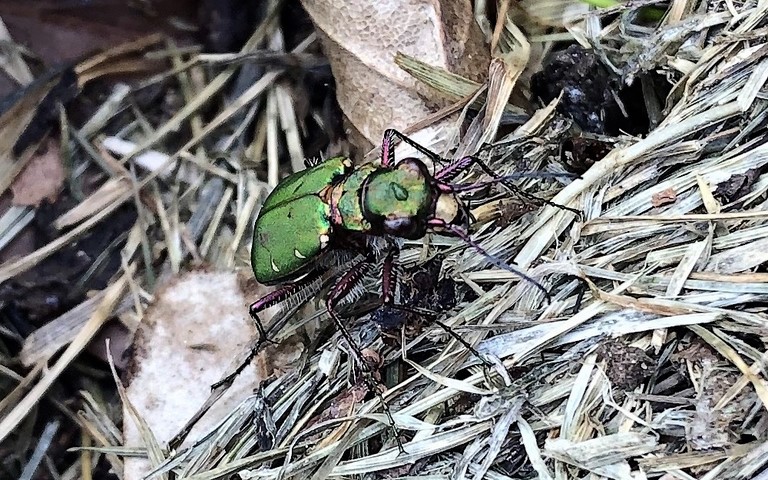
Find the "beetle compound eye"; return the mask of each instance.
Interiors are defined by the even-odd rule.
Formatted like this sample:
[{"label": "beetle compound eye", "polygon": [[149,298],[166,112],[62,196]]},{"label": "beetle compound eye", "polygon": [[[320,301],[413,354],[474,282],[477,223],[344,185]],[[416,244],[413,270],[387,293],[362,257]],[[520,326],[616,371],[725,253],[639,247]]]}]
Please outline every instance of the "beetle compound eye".
[{"label": "beetle compound eye", "polygon": [[420,178],[426,178],[429,174],[428,170],[425,164],[419,160],[415,158],[405,158],[397,165],[397,169],[405,173],[415,179]]},{"label": "beetle compound eye", "polygon": [[406,216],[390,216],[384,220],[384,229],[386,233],[396,236],[408,239],[417,239],[422,237],[425,233],[425,228],[412,217]]}]

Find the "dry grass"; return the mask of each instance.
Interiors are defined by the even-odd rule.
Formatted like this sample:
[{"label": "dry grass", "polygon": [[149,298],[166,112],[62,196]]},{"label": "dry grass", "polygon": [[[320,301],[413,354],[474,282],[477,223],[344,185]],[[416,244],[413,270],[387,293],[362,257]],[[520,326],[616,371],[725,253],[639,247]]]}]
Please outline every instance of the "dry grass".
[{"label": "dry grass", "polygon": [[[202,480],[238,473],[244,478],[326,478],[384,472],[392,478],[490,478],[733,479],[766,478],[768,406],[765,372],[768,305],[766,175],[759,176],[726,204],[718,202],[718,190],[765,168],[768,158],[765,128],[768,51],[765,34],[767,2],[672,2],[671,13],[657,29],[642,29],[626,23],[627,15],[571,23],[568,34],[597,48],[627,78],[659,68],[675,85],[657,124],[645,138],[620,137],[611,151],[573,182],[523,180],[520,187],[583,212],[583,218],[557,207],[543,205],[502,226],[495,214],[498,201],[476,207],[477,239],[491,254],[510,259],[552,292],[551,304],[533,284],[489,265],[484,258],[455,240],[436,237],[406,244],[400,262],[410,267],[441,251],[448,254],[442,270],[475,297],[444,313],[442,320],[474,347],[491,367],[432,324],[412,332],[400,349],[385,341],[367,315],[349,323],[352,335],[387,361],[391,386],[383,395],[403,436],[405,453],[399,452],[377,397],[362,402],[364,392],[338,332],[323,344],[310,344],[300,367],[260,388],[206,437],[179,451],[168,451],[151,440],[151,424],[144,429],[148,450],[122,447],[107,414],[96,407],[77,419],[98,445],[82,450],[85,463],[94,450],[105,454],[117,471],[123,455],[149,452],[155,475]],[[105,293],[45,326],[60,333],[46,336],[42,329],[27,340],[24,361],[37,366],[21,384],[33,382],[50,353],[68,343],[66,350],[27,393],[12,392],[0,422],[0,439],[8,436],[115,308],[136,310],[124,323],[139,322],[159,275],[178,273],[190,259],[201,259],[222,269],[247,265],[250,228],[260,203],[285,169],[277,149],[283,137],[292,169],[302,168],[304,155],[290,93],[280,81],[282,69],[269,70],[205,124],[199,109],[216,100],[237,69],[230,66],[213,78],[201,67],[212,59],[155,45],[156,53],[172,56],[185,107],[153,128],[140,115],[114,139],[100,137],[100,125],[130,104],[120,86],[98,120],[79,131],[89,141],[105,147],[98,151],[108,177],[101,188],[58,221],[74,228],[62,239],[0,269],[0,280],[20,274],[91,228],[124,202],[135,202],[140,214],[123,250],[124,272]],[[469,83],[438,75],[408,58],[398,59],[413,75],[430,77],[432,88],[449,90],[464,105],[485,101],[485,113],[475,117],[453,155],[474,151],[492,139],[508,144],[486,159],[500,174],[515,171],[522,160],[527,169],[558,171],[557,146],[569,132],[551,104],[510,135],[498,139],[497,130],[507,102],[529,54],[530,43],[510,20],[495,30],[493,75],[479,97]],[[275,317],[276,340],[286,339],[312,320],[327,320],[317,301]],[[15,208],[0,219],[3,246],[28,216],[28,210]],[[246,58],[265,37],[279,35],[266,21],[241,53]],[[175,154],[164,155],[165,142],[182,125],[189,135]],[[254,128],[253,143],[238,147],[241,132]],[[254,161],[266,172],[266,183],[256,178]],[[146,268],[163,254],[162,272]],[[210,160],[227,151],[226,167]],[[303,53],[315,39],[310,37],[293,52]]]}]

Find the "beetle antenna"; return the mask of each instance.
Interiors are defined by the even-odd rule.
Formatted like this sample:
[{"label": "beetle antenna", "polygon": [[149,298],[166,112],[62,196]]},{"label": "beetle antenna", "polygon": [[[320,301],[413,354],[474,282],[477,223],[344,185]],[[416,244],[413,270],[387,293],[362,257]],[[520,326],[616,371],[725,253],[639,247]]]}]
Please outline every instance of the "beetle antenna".
[{"label": "beetle antenna", "polygon": [[506,262],[490,254],[474,240],[470,236],[466,231],[454,225],[449,224],[440,219],[432,219],[428,221],[430,225],[447,229],[461,239],[472,248],[485,257],[488,262],[502,269],[510,272],[516,275],[522,279],[532,284],[542,292],[545,296],[547,303],[551,303],[551,297],[548,290],[542,286],[539,282],[520,270],[510,265]]},{"label": "beetle antenna", "polygon": [[564,173],[537,171],[530,172],[524,172],[496,177],[490,180],[468,184],[451,184],[450,187],[454,193],[466,192],[480,189],[500,183],[504,183],[511,180],[516,180],[526,178],[540,178],[544,179],[559,178],[571,179],[578,178],[578,175],[570,173]]},{"label": "beetle antenna", "polygon": [[[470,155],[462,158],[436,173],[434,178],[441,182],[449,182],[457,177],[462,172],[466,170],[473,164],[479,166],[485,173],[494,178],[502,177],[483,161],[478,157]],[[506,181],[501,182],[512,192],[522,197],[526,198],[551,206],[573,212],[579,217],[583,215],[581,211],[577,209],[557,204],[548,200],[542,199],[530,194],[513,184]]]}]

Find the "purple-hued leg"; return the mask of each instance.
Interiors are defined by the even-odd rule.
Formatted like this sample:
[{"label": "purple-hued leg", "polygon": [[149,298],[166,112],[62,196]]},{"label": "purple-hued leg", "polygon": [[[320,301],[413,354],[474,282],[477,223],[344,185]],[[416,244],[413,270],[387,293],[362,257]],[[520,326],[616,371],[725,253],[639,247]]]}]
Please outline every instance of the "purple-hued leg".
[{"label": "purple-hued leg", "polygon": [[335,310],[339,301],[349,294],[371,268],[371,258],[367,257],[355,265],[342,276],[331,289],[326,300],[326,309],[344,338],[357,357],[361,365],[364,379],[369,390],[375,393],[380,402],[394,432],[400,452],[405,453],[400,437],[399,431],[389,408],[378,389],[378,385],[373,377],[371,368],[365,360],[362,352],[347,330],[342,319]]},{"label": "purple-hued leg", "polygon": [[275,343],[268,338],[265,330],[258,316],[258,313],[285,300],[321,276],[323,272],[322,270],[317,270],[308,274],[303,278],[297,281],[283,285],[274,290],[250,305],[249,310],[249,314],[255,323],[260,337],[259,341]]},{"label": "purple-hued leg", "polygon": [[526,196],[527,194],[514,185],[501,179],[502,177],[481,160],[473,156],[466,156],[457,161],[453,162],[449,159],[440,156],[421,145],[405,135],[393,129],[388,129],[385,133],[382,145],[382,157],[385,151],[384,145],[387,145],[386,151],[391,157],[391,161],[387,165],[394,164],[394,149],[391,145],[394,137],[414,148],[428,158],[436,165],[440,163],[447,163],[448,165],[437,172],[434,177],[438,182],[438,188],[442,191],[446,193],[452,192],[452,186],[448,183],[473,164],[477,164],[484,172],[505,185],[512,190]]},{"label": "purple-hued leg", "polygon": [[243,362],[237,367],[235,371],[211,386],[213,391],[224,385],[229,386],[261,350],[265,343],[276,343],[268,338],[267,332],[258,316],[258,313],[285,300],[293,294],[305,287],[318,278],[325,272],[322,270],[316,270],[308,274],[303,278],[295,282],[283,285],[253,303],[249,308],[249,314],[254,322],[259,333],[259,337],[251,351]]},{"label": "purple-hued leg", "polygon": [[444,185],[437,184],[442,191],[452,191],[457,193],[463,191],[475,189],[477,185],[472,185],[467,188],[461,188],[461,186],[448,185],[448,183],[474,163],[480,167],[485,173],[504,185],[514,193],[523,198],[525,198],[551,206],[570,211],[581,217],[582,213],[580,210],[574,208],[556,204],[548,200],[540,198],[528,193],[506,180],[479,158],[472,156],[467,156],[439,171],[435,175],[435,179]]},{"label": "purple-hued leg", "polygon": [[447,223],[441,219],[433,218],[428,221],[429,226],[448,230],[458,237],[476,251],[486,258],[487,261],[497,267],[510,272],[516,275],[522,279],[531,283],[542,292],[544,293],[548,303],[551,303],[551,297],[548,291],[537,281],[520,270],[510,265],[506,262],[490,254],[475,241],[471,237],[468,232],[459,227]]},{"label": "purple-hued leg", "polygon": [[479,359],[484,364],[488,366],[492,365],[488,361],[479,354],[476,349],[444,323],[438,320],[438,313],[430,310],[412,306],[395,304],[394,300],[397,278],[394,269],[394,260],[399,252],[399,247],[393,245],[384,261],[382,276],[382,302],[383,306],[399,311],[423,316],[428,318],[456,340]]},{"label": "purple-hued leg", "polygon": [[539,198],[524,191],[515,185],[507,181],[501,180],[501,176],[490,168],[487,164],[477,157],[473,156],[467,156],[455,162],[440,156],[414,141],[405,135],[393,129],[389,129],[385,132],[382,147],[382,161],[384,165],[384,153],[386,149],[388,157],[386,165],[394,165],[394,149],[391,141],[396,138],[412,147],[430,159],[435,164],[443,162],[449,165],[435,173],[435,179],[439,181],[438,186],[446,193],[451,191],[451,187],[448,183],[474,163],[480,167],[484,172],[502,183],[513,192],[522,197],[551,206],[567,210],[581,216],[582,212],[577,209],[556,204],[548,200]]},{"label": "purple-hued leg", "polygon": [[[566,174],[538,171],[532,172],[524,172],[500,176],[491,180],[481,181],[464,184],[437,184],[442,192],[458,193],[482,189],[494,185],[507,182],[511,180],[515,180],[527,178],[539,178],[543,179],[550,178],[563,178],[574,179],[575,175],[564,173]],[[508,188],[516,187],[507,185]]]},{"label": "purple-hued leg", "polygon": [[347,342],[357,355],[364,367],[367,367],[362,353],[357,344],[353,341],[340,316],[335,310],[339,302],[351,292],[369,270],[371,266],[371,260],[366,258],[356,264],[341,277],[334,285],[328,294],[326,301],[326,308],[329,314],[336,324]]},{"label": "purple-hued leg", "polygon": [[475,161],[475,157],[468,156],[459,160],[436,172],[434,178],[442,182],[449,182],[456,178],[461,173],[471,166]]},{"label": "purple-hued leg", "polygon": [[383,305],[392,305],[394,302],[394,297],[396,292],[397,278],[394,269],[394,262],[395,258],[399,252],[399,247],[393,246],[385,258],[383,263],[382,280],[382,294],[381,299]]},{"label": "purple-hued leg", "polygon": [[381,159],[380,159],[382,166],[387,167],[393,166],[395,162],[394,147],[393,143],[396,131],[392,129],[387,129],[384,134],[381,145]]},{"label": "purple-hued leg", "polygon": [[386,142],[388,145],[387,151],[389,156],[387,165],[391,165],[394,164],[394,148],[391,146],[392,142],[395,138],[409,145],[424,155],[436,164],[440,162],[449,162],[449,160],[441,157],[434,152],[419,144],[399,131],[392,129],[385,130],[384,139],[382,143],[382,163],[384,163],[384,143]]},{"label": "purple-hued leg", "polygon": [[371,267],[371,259],[365,258],[350,268],[334,285],[327,296],[326,306],[331,316],[336,315],[333,311],[338,304],[339,301],[349,294]]},{"label": "purple-hued leg", "polygon": [[480,159],[474,156],[466,156],[436,173],[435,178],[445,182],[449,182],[473,164],[477,165],[487,174],[495,179],[500,179],[501,176]]},{"label": "purple-hued leg", "polygon": [[462,189],[457,187],[469,187],[474,188],[475,185],[480,184],[484,187],[488,185],[499,183],[503,183],[513,179],[532,178],[577,178],[577,176],[569,173],[537,172],[523,172],[502,176],[495,172],[486,164],[476,157],[472,156],[466,156],[442,169],[435,174],[434,178],[442,182],[447,183],[455,179],[461,173],[471,166],[473,163],[478,165],[490,176],[494,178],[494,181],[482,182],[476,182],[471,185],[452,185],[454,191],[462,191]]},{"label": "purple-hued leg", "polygon": [[429,318],[431,322],[435,323],[444,331],[456,340],[460,344],[463,346],[486,366],[490,367],[493,365],[486,359],[469,343],[446,324],[438,320],[439,315],[437,312],[418,307],[393,304],[388,305],[389,308],[403,312],[423,316]]}]

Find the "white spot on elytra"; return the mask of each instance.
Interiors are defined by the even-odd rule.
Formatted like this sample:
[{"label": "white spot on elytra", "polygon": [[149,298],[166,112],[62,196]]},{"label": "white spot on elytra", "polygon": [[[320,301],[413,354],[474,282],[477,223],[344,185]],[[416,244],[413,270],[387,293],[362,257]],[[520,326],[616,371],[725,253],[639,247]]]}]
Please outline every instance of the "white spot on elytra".
[{"label": "white spot on elytra", "polygon": [[294,253],[295,257],[300,258],[298,259],[303,259],[307,258],[303,255],[296,249],[294,249]]},{"label": "white spot on elytra", "polygon": [[278,272],[278,274],[280,270],[279,269],[275,263],[273,259],[271,259],[271,266],[274,272]]},{"label": "white spot on elytra", "polygon": [[319,238],[321,245],[321,247],[325,247],[329,242],[330,238],[328,235],[324,234],[321,234]]}]

